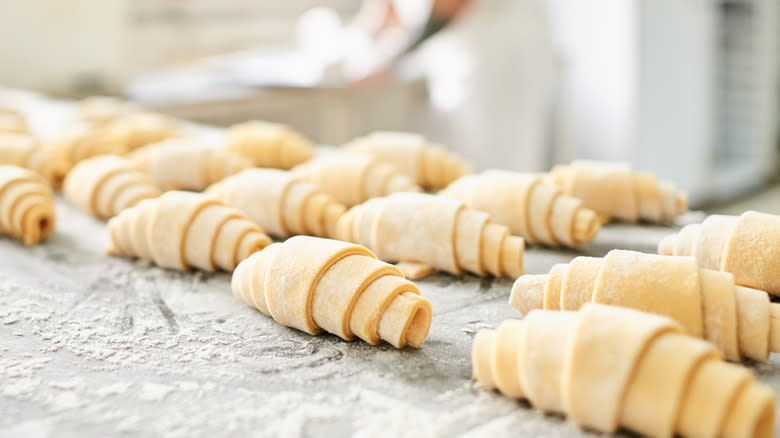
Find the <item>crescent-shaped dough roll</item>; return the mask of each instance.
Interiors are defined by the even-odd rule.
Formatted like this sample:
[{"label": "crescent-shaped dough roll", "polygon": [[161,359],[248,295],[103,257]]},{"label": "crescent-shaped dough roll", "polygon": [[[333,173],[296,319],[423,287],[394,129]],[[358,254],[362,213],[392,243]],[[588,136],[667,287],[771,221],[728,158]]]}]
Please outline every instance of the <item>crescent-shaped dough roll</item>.
[{"label": "crescent-shaped dough roll", "polygon": [[370,248],[380,259],[390,262],[411,262],[418,263],[455,274],[462,274],[465,270],[478,275],[508,276],[514,278],[522,274],[524,246],[524,239],[511,235],[507,227],[491,222],[487,213],[467,208],[463,202],[440,196],[416,193],[397,193],[387,197],[373,199],[352,208],[339,220],[337,236],[342,240],[355,242]]},{"label": "crescent-shaped dough roll", "polygon": [[9,236],[22,241],[26,246],[34,245],[47,238],[54,232],[56,221],[55,204],[53,194],[50,188],[43,178],[29,170],[16,166],[0,165],[0,234]]},{"label": "crescent-shaped dough roll", "polygon": [[470,166],[459,157],[447,151],[444,147],[431,143],[421,135],[403,132],[393,132],[379,131],[354,140],[344,146],[343,150],[353,153],[367,154],[380,163],[390,164],[403,174],[410,176],[421,187],[432,190],[439,190],[464,175],[470,173]]},{"label": "crescent-shaped dough roll", "polygon": [[270,234],[282,238],[299,234],[326,237],[335,235],[338,219],[346,212],[346,207],[331,196],[323,192],[315,185],[295,176],[289,171],[273,169],[248,169],[227,178],[207,189],[206,193],[242,211]]},{"label": "crescent-shaped dough roll", "polygon": [[71,126],[57,137],[50,139],[50,144],[57,150],[59,155],[64,158],[70,163],[74,164],[91,157],[101,155],[124,155],[143,146],[179,136],[180,132],[176,123],[168,117],[154,113],[140,113],[131,113],[108,122],[100,124],[88,123],[84,122]]},{"label": "crescent-shaped dough roll", "polygon": [[508,226],[512,233],[524,237],[528,243],[541,243],[552,246],[577,246],[591,241],[601,227],[600,221],[594,211],[584,207],[582,201],[576,198],[562,194],[558,187],[543,181],[542,175],[498,170],[489,170],[479,174],[464,176],[451,184],[439,194],[463,201],[468,207],[488,213],[494,222]]},{"label": "crescent-shaped dough roll", "polygon": [[310,159],[313,154],[313,147],[312,142],[296,131],[285,125],[262,121],[251,121],[231,126],[227,132],[225,149],[246,156],[256,167],[267,167],[285,169],[289,169]]},{"label": "crescent-shaped dough roll", "polygon": [[45,178],[54,189],[59,189],[70,167],[66,160],[60,158],[53,148],[49,147],[31,135],[23,134],[7,134],[0,133],[0,165],[12,165],[26,168],[34,171]]},{"label": "crescent-shaped dough roll", "polygon": [[588,161],[575,161],[571,164],[555,166],[549,175],[549,180],[560,187],[565,194],[581,199],[586,207],[590,208],[601,214],[603,220],[617,219],[628,221],[669,222],[687,210],[687,196],[675,188],[670,183],[658,180],[652,173],[633,171],[628,164],[620,163]]},{"label": "crescent-shaped dough roll", "polygon": [[700,224],[694,224],[683,227],[679,233],[665,237],[659,245],[659,254],[694,256],[702,267],[728,272],[734,275],[735,280],[739,285],[764,290],[773,295],[780,296],[780,276],[777,271],[780,266],[780,216],[752,211],[748,211],[739,216],[711,215]]},{"label": "crescent-shaped dough roll", "polygon": [[67,176],[63,188],[65,197],[82,210],[97,218],[108,219],[115,216],[124,210],[137,204],[144,199],[155,198],[160,195],[160,191],[146,174],[136,169],[132,162],[120,156],[106,155],[91,158],[83,161],[76,165]]},{"label": "crescent-shaped dough roll", "polygon": [[24,134],[29,132],[29,130],[26,116],[18,111],[8,108],[4,108],[0,107],[0,133],[9,133]]},{"label": "crescent-shaped dough roll", "polygon": [[315,184],[341,202],[348,206],[359,204],[369,199],[388,195],[397,192],[417,192],[421,189],[413,182],[411,178],[398,172],[393,166],[381,163],[367,156],[336,153],[315,159],[293,169],[295,174]]},{"label": "crescent-shaped dough roll", "polygon": [[162,267],[184,270],[194,267],[207,271],[219,269],[232,271],[239,262],[270,244],[271,240],[261,229],[238,210],[228,206],[209,196],[190,192],[170,191],[157,198],[143,200],[135,206],[123,211],[108,222],[110,241],[107,251],[109,255],[140,258],[152,261]]},{"label": "crescent-shaped dough roll", "polygon": [[680,326],[668,318],[619,307],[588,304],[579,312],[532,311],[522,321],[506,320],[496,330],[479,330],[474,340],[472,352],[473,377],[485,389],[496,389],[508,397],[528,400],[532,406],[543,411],[564,414],[580,426],[611,434],[622,428],[651,437],[772,437],[774,433],[775,396],[772,390],[756,381],[749,369],[721,361],[715,348],[710,344],[683,334]]},{"label": "crescent-shaped dough roll", "polygon": [[345,242],[308,236],[295,236],[282,243],[276,243],[244,260],[233,274],[232,289],[235,296],[286,326],[292,327],[313,335],[326,331],[349,341],[357,337],[373,345],[384,341],[398,348],[409,346],[420,348],[429,331],[432,313],[430,303],[420,296],[418,288],[404,277],[396,267],[380,261],[366,248]]},{"label": "crescent-shaped dough roll", "polygon": [[690,335],[704,338],[716,345],[728,360],[739,361],[744,356],[759,361],[766,361],[770,352],[780,352],[780,304],[770,303],[768,295],[763,291],[736,285],[731,274],[700,268],[692,257],[662,256],[622,250],[612,250],[604,258],[578,257],[568,264],[556,265],[548,275],[528,275],[518,278],[512,288],[510,302],[522,315],[539,308],[547,310],[576,310],[588,302],[628,307],[669,317],[680,323]]},{"label": "crescent-shaped dough roll", "polygon": [[188,190],[201,191],[210,185],[238,172],[252,167],[252,163],[243,156],[217,148],[204,147],[188,139],[171,139],[146,146],[131,153],[128,158],[140,169],[146,172],[159,187],[164,190]]},{"label": "crescent-shaped dough roll", "polygon": [[178,136],[180,132],[177,124],[173,119],[160,114],[149,112],[138,112],[127,114],[112,121],[101,128],[101,136],[104,141],[115,144],[117,149],[116,154],[124,154],[146,145],[159,142],[163,140]]}]

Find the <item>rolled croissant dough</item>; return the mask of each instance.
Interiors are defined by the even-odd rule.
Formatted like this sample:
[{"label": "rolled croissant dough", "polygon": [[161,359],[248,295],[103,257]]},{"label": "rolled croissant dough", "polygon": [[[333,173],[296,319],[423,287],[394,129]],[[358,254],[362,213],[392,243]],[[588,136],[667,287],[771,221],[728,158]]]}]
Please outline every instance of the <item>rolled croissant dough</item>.
[{"label": "rolled croissant dough", "polygon": [[276,243],[250,257],[239,265],[233,276],[232,286],[235,295],[280,323],[314,335],[324,330],[347,340],[358,337],[373,345],[385,341],[398,348],[408,345],[419,348],[427,335],[431,320],[431,305],[419,295],[419,291],[412,283],[405,279],[396,267],[380,261],[365,247],[340,241],[306,236],[295,236],[282,243]]},{"label": "rolled croissant dough", "polygon": [[702,267],[728,272],[733,274],[738,285],[764,290],[774,295],[780,294],[780,277],[775,274],[780,263],[780,248],[776,243],[780,237],[780,216],[752,211],[748,211],[739,216],[712,215],[700,224],[694,224],[683,227],[679,233],[664,238],[659,245],[659,253],[666,255],[694,256]]},{"label": "rolled croissant dough", "polygon": [[611,434],[621,427],[650,436],[749,436],[772,437],[774,429],[775,396],[772,390],[756,382],[750,372],[742,367],[721,362],[716,349],[710,344],[682,334],[683,328],[668,318],[619,307],[587,304],[578,312],[531,311],[522,321],[505,321],[495,330],[481,330],[474,339],[472,356],[474,377],[482,387],[497,389],[508,397],[528,399],[533,406],[547,412],[563,413],[579,425]]},{"label": "rolled croissant dough", "polygon": [[219,269],[230,271],[242,260],[271,243],[270,239],[262,230],[239,211],[223,204],[214,198],[197,193],[170,191],[157,198],[144,200],[134,207],[125,210],[108,222],[111,243],[107,251],[109,254],[149,259],[163,267],[184,270],[195,267],[208,271]]},{"label": "rolled croissant dough", "polygon": [[729,360],[740,361],[743,355],[755,360],[765,361],[770,351],[780,351],[780,309],[780,305],[771,303],[765,292],[736,285],[731,274],[700,268],[692,257],[661,256],[614,249],[603,258],[577,257],[571,263],[554,266],[549,275],[531,275],[518,278],[513,286],[510,303],[523,314],[539,308],[550,310],[576,310],[589,302],[633,308],[670,317],[682,325],[688,334],[706,339],[715,344]]},{"label": "rolled croissant dough", "polygon": [[508,226],[512,233],[523,237],[530,243],[542,243],[554,246],[562,245],[575,246],[592,240],[600,227],[600,223],[595,212],[584,207],[582,201],[563,194],[555,185],[545,182],[541,175],[500,170],[489,170],[479,174],[464,176],[452,183],[439,194],[466,202],[467,206],[488,213],[494,222]]},{"label": "rolled croissant dough", "polygon": [[335,234],[337,222],[346,210],[345,206],[321,190],[316,186],[289,172],[275,169],[249,169],[230,177],[208,188],[206,193],[214,196],[227,204],[243,211],[254,221],[272,235],[283,237],[300,234],[328,237]]},{"label": "rolled croissant dough", "polygon": [[10,236],[21,241],[26,245],[34,245],[47,238],[55,231],[56,217],[53,193],[45,181],[38,175],[26,169],[16,166],[0,165],[0,234]]},{"label": "rolled croissant dough", "polygon": [[522,259],[524,251],[524,242],[522,238],[510,235],[507,227],[491,223],[487,214],[466,208],[463,202],[439,196],[415,193],[397,193],[386,197],[374,199],[352,208],[339,220],[338,235],[340,239],[359,243],[376,252],[380,259],[392,262],[408,262],[427,265],[437,269],[457,274],[467,271],[480,275],[509,276],[516,277],[522,273]]}]

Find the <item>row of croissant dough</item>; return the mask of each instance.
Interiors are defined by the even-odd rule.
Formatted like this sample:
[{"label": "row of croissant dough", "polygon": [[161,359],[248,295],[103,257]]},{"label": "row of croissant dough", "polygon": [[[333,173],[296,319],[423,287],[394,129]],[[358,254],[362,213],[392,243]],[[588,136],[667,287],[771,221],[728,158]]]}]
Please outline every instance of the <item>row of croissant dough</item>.
[{"label": "row of croissant dough", "polygon": [[[713,216],[662,241],[657,255],[615,250],[603,258],[577,257],[568,264],[557,265],[546,275],[521,275],[525,242],[573,247],[589,242],[607,220],[669,222],[688,208],[685,196],[652,175],[611,163],[576,162],[543,175],[494,170],[471,175],[464,162],[418,135],[382,132],[357,139],[334,153],[315,156],[311,142],[286,126],[254,121],[229,128],[222,148],[198,146],[173,120],[100,97],[81,102],[79,127],[57,139],[40,140],[28,132],[23,114],[0,110],[0,233],[34,245],[55,231],[54,190],[61,187],[67,200],[96,218],[108,220],[108,254],[146,259],[166,268],[233,271],[232,290],[236,297],[282,324],[313,334],[326,331],[347,340],[359,338],[371,344],[421,347],[431,326],[432,308],[411,280],[436,271],[516,278],[509,303],[526,318],[506,321],[496,329],[479,331],[473,345],[473,374],[480,386],[529,401],[540,410],[564,414],[581,426],[611,433],[621,427],[650,436],[773,436],[775,395],[743,367],[721,361],[766,360],[771,352],[780,352],[780,305],[770,303],[769,294],[780,295],[774,269],[780,266],[780,217],[750,211],[740,216]],[[270,235],[285,242],[272,244]]]}]

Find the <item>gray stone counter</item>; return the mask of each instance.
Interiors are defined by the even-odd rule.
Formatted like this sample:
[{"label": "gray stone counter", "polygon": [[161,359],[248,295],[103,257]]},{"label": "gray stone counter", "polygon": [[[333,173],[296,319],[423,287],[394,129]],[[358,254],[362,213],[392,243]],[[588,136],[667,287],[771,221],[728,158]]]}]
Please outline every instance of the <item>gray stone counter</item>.
[{"label": "gray stone counter", "polygon": [[[511,281],[437,275],[418,283],[435,308],[431,334],[421,351],[343,341],[332,335],[313,337],[279,325],[231,296],[228,274],[184,273],[161,269],[146,263],[104,256],[103,249],[107,237],[104,225],[59,199],[57,232],[47,243],[28,249],[8,239],[0,239],[0,412],[0,436],[202,436],[206,435],[309,436],[483,436],[576,436],[584,434],[559,417],[547,416],[493,393],[477,390],[470,382],[470,346],[476,329],[495,326],[504,319],[517,316],[507,302]],[[582,250],[583,254],[600,255],[614,247],[650,250],[669,229],[618,226],[606,228],[595,242]],[[579,253],[528,248],[525,269],[530,273],[546,273],[553,264],[567,261]],[[778,389],[778,361],[756,367],[761,380]]]}]

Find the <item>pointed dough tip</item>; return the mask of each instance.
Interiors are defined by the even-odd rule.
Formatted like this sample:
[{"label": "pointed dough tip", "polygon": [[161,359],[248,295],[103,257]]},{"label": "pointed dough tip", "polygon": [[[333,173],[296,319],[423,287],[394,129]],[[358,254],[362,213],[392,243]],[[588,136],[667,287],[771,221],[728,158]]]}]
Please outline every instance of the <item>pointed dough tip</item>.
[{"label": "pointed dough tip", "polygon": [[514,282],[511,292],[509,303],[513,307],[522,315],[527,315],[530,311],[543,308],[544,294],[544,289],[550,275],[523,275]]},{"label": "pointed dough tip", "polygon": [[667,236],[662,239],[658,246],[658,254],[663,255],[674,255],[674,249],[676,245],[677,238],[677,234],[673,234]]}]

